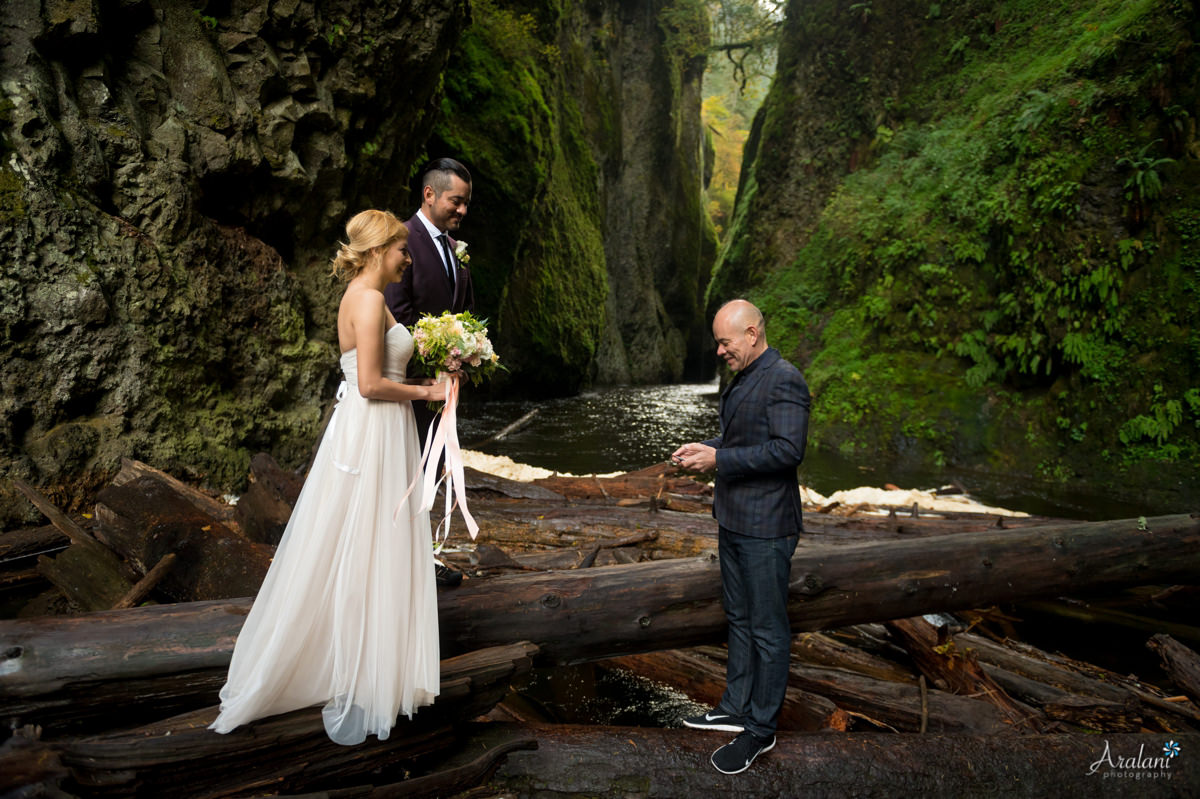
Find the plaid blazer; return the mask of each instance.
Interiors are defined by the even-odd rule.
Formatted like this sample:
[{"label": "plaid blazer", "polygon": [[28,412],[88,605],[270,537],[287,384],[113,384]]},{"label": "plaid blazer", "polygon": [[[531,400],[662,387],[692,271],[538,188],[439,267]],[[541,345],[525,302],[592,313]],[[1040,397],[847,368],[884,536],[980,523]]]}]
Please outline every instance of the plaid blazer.
[{"label": "plaid blazer", "polygon": [[732,381],[722,395],[720,406],[720,437],[704,442],[715,448],[717,467],[714,495],[713,514],[721,526],[740,534],[764,538],[782,537],[803,532],[802,509],[797,471],[805,453],[810,404],[810,393],[802,374],[774,348],[768,348],[756,361],[755,368]]}]

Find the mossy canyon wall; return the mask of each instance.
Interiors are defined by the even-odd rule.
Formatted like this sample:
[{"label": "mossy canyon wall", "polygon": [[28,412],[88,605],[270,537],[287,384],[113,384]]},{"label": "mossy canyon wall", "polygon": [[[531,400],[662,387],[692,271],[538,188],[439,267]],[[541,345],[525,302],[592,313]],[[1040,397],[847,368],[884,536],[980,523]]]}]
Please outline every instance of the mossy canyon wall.
[{"label": "mossy canyon wall", "polygon": [[1197,13],[1187,0],[1025,0],[946,2],[875,0],[851,4],[820,0],[795,0],[788,5],[775,82],[750,134],[733,226],[710,288],[711,303],[743,291],[761,303],[771,321],[771,340],[804,367],[814,392],[813,442],[861,459],[883,453],[920,462],[1068,482],[1080,479],[1125,495],[1136,513],[1141,499],[1193,511],[1200,486],[1200,169]]},{"label": "mossy canyon wall", "polygon": [[[79,501],[128,455],[217,488],[238,489],[252,453],[266,450],[288,465],[304,463],[337,380],[334,319],[341,288],[328,274],[327,262],[347,216],[364,207],[390,208],[404,218],[416,207],[412,173],[427,156],[455,155],[476,174],[474,202],[461,235],[470,242],[480,308],[511,371],[509,390],[568,393],[588,384],[669,380],[703,371],[703,295],[716,245],[701,209],[703,164],[698,95],[707,27],[700,5],[689,2],[375,2],[72,2],[12,0],[5,5],[0,122],[0,355],[3,361],[0,472],[40,484],[64,504]],[[0,489],[0,518],[29,513],[8,485]]]}]

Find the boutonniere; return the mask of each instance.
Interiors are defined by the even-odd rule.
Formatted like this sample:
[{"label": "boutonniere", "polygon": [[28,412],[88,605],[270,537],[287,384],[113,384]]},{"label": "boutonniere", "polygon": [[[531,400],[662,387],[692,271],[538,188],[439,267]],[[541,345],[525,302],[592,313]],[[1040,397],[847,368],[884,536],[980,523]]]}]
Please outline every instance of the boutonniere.
[{"label": "boutonniere", "polygon": [[458,261],[465,265],[469,262],[470,258],[469,254],[467,253],[468,243],[462,240],[455,241],[455,256]]}]

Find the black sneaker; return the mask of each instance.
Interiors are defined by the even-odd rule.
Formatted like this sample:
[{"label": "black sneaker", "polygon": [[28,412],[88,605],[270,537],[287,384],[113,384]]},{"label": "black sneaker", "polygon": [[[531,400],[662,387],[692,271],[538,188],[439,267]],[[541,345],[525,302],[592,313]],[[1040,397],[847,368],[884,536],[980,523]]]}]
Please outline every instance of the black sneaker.
[{"label": "black sneaker", "polygon": [[722,773],[731,775],[741,773],[748,769],[758,755],[770,750],[775,746],[776,740],[774,734],[768,739],[762,739],[747,731],[743,731],[731,742],[715,751],[711,757],[711,761],[715,768]]},{"label": "black sneaker", "polygon": [[724,713],[719,710],[715,710],[684,719],[683,724],[688,727],[700,729],[734,732],[742,732],[744,728],[742,721],[739,717]]},{"label": "black sneaker", "polygon": [[438,562],[435,566],[435,581],[438,586],[455,587],[462,583],[463,577],[463,573]]}]

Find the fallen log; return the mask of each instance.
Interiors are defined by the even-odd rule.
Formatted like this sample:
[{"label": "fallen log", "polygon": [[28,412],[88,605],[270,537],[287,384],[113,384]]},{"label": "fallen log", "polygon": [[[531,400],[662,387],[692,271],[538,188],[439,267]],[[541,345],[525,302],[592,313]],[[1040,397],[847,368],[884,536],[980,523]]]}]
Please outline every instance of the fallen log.
[{"label": "fallen log", "polygon": [[[795,633],[1034,597],[1149,583],[1185,582],[1200,573],[1200,520],[1182,515],[1151,519],[1149,532],[1139,531],[1137,520],[1011,530],[987,534],[798,550],[793,560],[790,612]],[[682,559],[559,572],[524,574],[472,581],[438,595],[443,654],[522,640],[531,640],[542,648],[542,661],[567,663],[725,640],[725,620],[719,597],[719,568],[715,560]],[[103,703],[111,682],[225,667],[250,599],[116,611],[77,618],[0,621],[0,715],[13,715],[16,704],[35,716],[40,702],[69,686],[87,686],[95,703]]]},{"label": "fallen log", "polygon": [[[844,670],[793,663],[789,667],[789,686],[826,698],[853,717],[881,729],[897,732],[917,732],[927,729],[933,732],[1004,733],[1025,728],[1014,725],[1006,715],[988,703],[934,689],[923,690],[916,678],[906,683],[881,680]],[[726,655],[725,650],[714,647],[698,647],[697,651],[724,665]]]},{"label": "fallen log", "polygon": [[513,422],[507,425],[497,432],[485,438],[467,445],[466,449],[476,450],[480,448],[496,441],[502,440],[512,433],[524,427],[539,413],[540,409],[535,407]]},{"label": "fallen log", "polygon": [[144,575],[168,553],[177,554],[178,562],[158,585],[159,592],[178,601],[224,598],[255,594],[261,584],[274,552],[274,547],[250,541],[199,509],[172,485],[154,475],[144,475],[122,483],[107,486],[99,492],[96,513],[98,524],[97,537],[136,566]]},{"label": "fallen log", "polygon": [[791,648],[791,655],[793,662],[817,666],[840,668],[878,679],[907,682],[915,680],[917,676],[912,669],[890,659],[876,655],[864,648],[847,644],[830,635],[822,633],[809,632],[794,636]]},{"label": "fallen log", "polygon": [[48,554],[62,550],[68,545],[70,540],[53,524],[37,527],[0,533],[0,565],[16,562],[42,554]]},{"label": "fallen log", "polygon": [[326,737],[319,706],[261,719],[222,736],[207,729],[218,713],[213,706],[134,729],[45,744],[71,773],[72,780],[88,796],[178,796],[183,785],[191,796],[217,796],[301,790],[315,784],[363,779],[398,778],[429,755],[444,751],[455,742],[455,726],[488,711],[506,694],[510,680],[529,671],[536,648],[524,642],[444,659],[441,665],[441,693],[432,707],[418,711],[412,720],[400,718],[387,741],[371,738],[358,746],[340,746]]},{"label": "fallen log", "polygon": [[973,652],[988,675],[1007,690],[1043,707],[1048,717],[1096,729],[1159,729],[1166,731],[1193,728],[1200,719],[1200,713],[1189,704],[1168,702],[1151,688],[1129,677],[1113,673],[1090,664],[1077,663],[1061,655],[1053,655],[1021,642],[1010,642],[1005,646],[970,633],[962,633],[953,637],[958,649]]},{"label": "fallen log", "polygon": [[233,515],[246,538],[252,541],[273,546],[277,545],[284,531],[303,484],[303,479],[293,473],[285,471],[266,453],[257,453],[251,460],[250,480],[248,488],[239,498]]},{"label": "fallen log", "polygon": [[925,619],[918,617],[887,622],[885,626],[907,651],[922,674],[938,688],[958,695],[981,696],[1003,713],[1012,724],[1028,725],[1035,730],[1044,729],[1035,710],[1014,700],[983,671],[971,650],[956,650],[952,640],[939,640],[939,631]]},{"label": "fallen log", "polygon": [[1160,656],[1165,670],[1175,684],[1200,707],[1200,655],[1165,634],[1156,634],[1147,643],[1148,647]]},{"label": "fallen log", "polygon": [[12,482],[18,489],[72,543],[53,558],[43,555],[38,556],[37,570],[59,589],[72,603],[85,610],[100,610],[110,608],[130,590],[132,583],[128,570],[114,553],[63,513],[36,489],[15,477]]},{"label": "fallen log", "polygon": [[123,485],[143,477],[153,478],[169,488],[171,492],[185,499],[204,515],[221,522],[232,529],[236,530],[237,524],[235,519],[236,507],[212,497],[165,472],[133,459],[123,458],[121,462],[122,467],[111,483],[118,486]]},{"label": "fallen log", "polygon": [[[822,799],[848,797],[891,799],[900,796],[971,796],[1012,797],[1102,795],[1106,797],[1185,797],[1200,794],[1200,758],[1187,758],[1200,747],[1200,734],[1174,737],[1183,754],[1173,758],[1163,758],[1163,735],[1042,735],[1038,736],[948,735],[899,736],[866,732],[841,735],[780,733],[774,749],[760,757],[747,772],[730,777],[717,773],[708,762],[712,751],[729,740],[727,735],[686,730],[517,724],[504,727],[536,737],[538,750],[511,753],[488,787],[522,796],[584,795],[594,797],[654,796],[664,799],[717,795],[736,797],[801,796]],[[1146,767],[1117,768],[1118,757],[1147,762]]]}]

